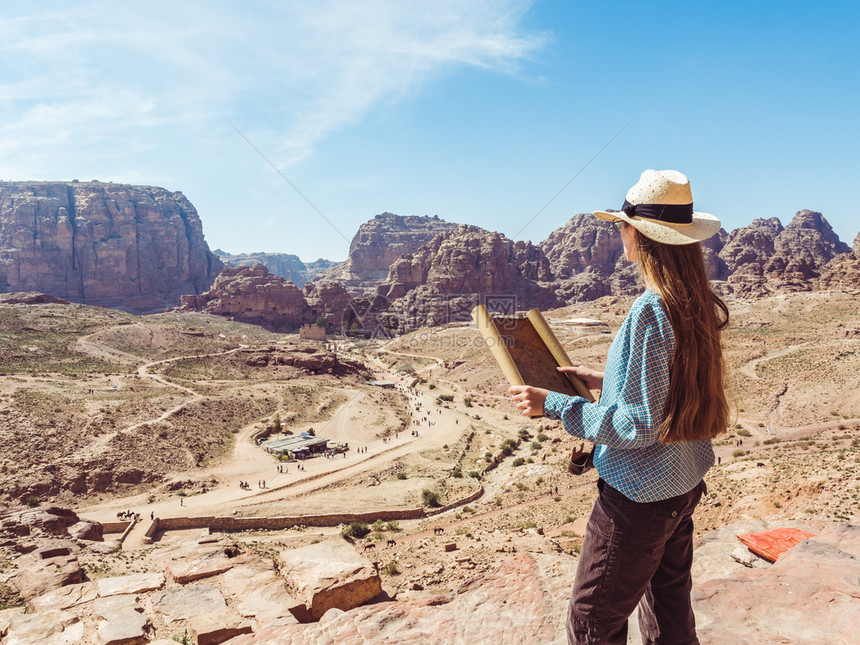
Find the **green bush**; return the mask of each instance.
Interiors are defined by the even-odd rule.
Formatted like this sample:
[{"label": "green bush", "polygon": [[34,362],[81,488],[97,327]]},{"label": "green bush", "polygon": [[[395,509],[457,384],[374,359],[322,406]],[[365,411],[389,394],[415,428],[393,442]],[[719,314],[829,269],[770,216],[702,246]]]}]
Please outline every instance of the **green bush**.
[{"label": "green bush", "polygon": [[746,451],[742,449],[737,449],[732,452],[732,456],[735,457],[739,457],[743,456],[747,454],[747,451]]},{"label": "green bush", "polygon": [[37,496],[33,495],[29,495],[26,499],[26,503],[28,507],[35,507],[39,505],[39,499]]},{"label": "green bush", "polygon": [[424,506],[431,507],[439,507],[440,505],[439,494],[436,492],[425,488],[422,492],[422,502]]},{"label": "green bush", "polygon": [[523,465],[525,463],[525,459],[523,457],[519,457],[515,459],[514,459],[512,463],[513,466],[516,467]]},{"label": "green bush", "polygon": [[397,473],[396,478],[399,480],[405,480],[408,478],[407,477],[406,473],[402,472],[403,471]]},{"label": "green bush", "polygon": [[743,437],[747,437],[751,436],[751,434],[747,429],[743,428],[737,430],[736,434]]},{"label": "green bush", "polygon": [[539,433],[537,436],[537,440],[541,442],[543,442],[549,439],[547,435],[543,433]]},{"label": "green bush", "polygon": [[357,539],[361,539],[370,533],[370,528],[366,523],[358,522],[354,522],[342,530],[343,537],[349,537]]},{"label": "green bush", "polygon": [[398,575],[401,573],[396,564],[395,561],[390,562],[381,569],[384,574],[395,576],[393,575]]},{"label": "green bush", "polygon": [[472,407],[472,401],[471,397],[465,397],[464,399],[464,403],[465,407]]},{"label": "green bush", "polygon": [[504,455],[509,456],[513,453],[516,446],[516,442],[511,439],[506,439],[501,446],[501,450]]},{"label": "green bush", "polygon": [[454,467],[451,471],[451,476],[457,478],[462,478],[462,471],[460,466],[459,465]]}]

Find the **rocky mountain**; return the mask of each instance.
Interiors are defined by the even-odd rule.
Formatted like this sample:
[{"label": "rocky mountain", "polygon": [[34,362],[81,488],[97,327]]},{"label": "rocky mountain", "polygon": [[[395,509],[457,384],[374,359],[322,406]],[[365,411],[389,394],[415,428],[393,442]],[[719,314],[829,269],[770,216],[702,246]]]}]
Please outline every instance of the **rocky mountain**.
[{"label": "rocky mountain", "polygon": [[252,266],[256,264],[261,264],[267,268],[271,274],[282,277],[292,282],[298,287],[302,287],[320,272],[337,265],[338,263],[320,258],[313,262],[306,263],[301,261],[299,257],[295,255],[280,253],[262,253],[232,254],[216,249],[213,253],[227,266]]},{"label": "rocky mountain", "polygon": [[322,318],[330,328],[339,327],[344,311],[353,298],[341,285],[335,283],[305,284],[303,291],[290,281],[271,273],[262,263],[251,266],[227,267],[219,275],[209,291],[199,295],[182,295],[180,311],[202,311],[261,326],[274,331],[295,331],[303,324],[316,322]]},{"label": "rocky mountain", "polygon": [[549,280],[551,276],[549,261],[541,249],[528,242],[514,242],[500,234],[469,225],[460,225],[436,237],[413,253],[402,256],[391,265],[386,282],[378,288],[379,295],[392,302],[397,315],[397,330],[402,331],[422,326],[469,320],[469,313],[477,302],[486,301],[489,306],[510,313],[518,310],[553,306],[557,300],[548,285],[539,279]]},{"label": "rocky mountain", "polygon": [[850,252],[838,255],[820,269],[820,277],[816,285],[819,290],[837,290],[855,293],[860,292],[860,232],[854,239],[853,247]]},{"label": "rocky mountain", "polygon": [[755,219],[750,226],[737,229],[730,234],[717,256],[726,264],[719,277],[729,281],[722,291],[742,296],[754,296],[775,291],[808,291],[815,287],[822,268],[837,256],[850,252],[849,247],[841,241],[821,213],[808,210],[800,210],[785,229],[777,218]]},{"label": "rocky mountain", "polygon": [[362,224],[351,242],[348,259],[344,262],[318,273],[316,280],[328,280],[340,283],[355,293],[369,295],[374,293],[378,284],[385,281],[392,263],[402,256],[415,252],[424,244],[455,226],[435,216],[401,216],[385,212]]},{"label": "rocky mountain", "polygon": [[221,263],[210,251],[204,239],[201,221],[194,207],[183,194],[156,187],[93,182],[0,182],[0,292],[42,292],[71,301],[129,310],[136,313],[161,310],[178,302],[181,294],[200,293],[209,287],[221,268]]}]

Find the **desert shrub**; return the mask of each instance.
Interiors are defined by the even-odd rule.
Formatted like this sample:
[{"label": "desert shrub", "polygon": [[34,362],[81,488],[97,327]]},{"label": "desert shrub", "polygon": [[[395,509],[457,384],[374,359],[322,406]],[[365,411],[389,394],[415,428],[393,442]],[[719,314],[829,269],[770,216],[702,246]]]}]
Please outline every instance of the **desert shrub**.
[{"label": "desert shrub", "polygon": [[399,531],[399,522],[396,520],[392,520],[387,522],[385,526],[388,531]]},{"label": "desert shrub", "polygon": [[744,428],[740,428],[742,429],[738,429],[736,434],[743,437],[747,437],[751,436],[751,433],[746,429]]},{"label": "desert shrub", "polygon": [[764,446],[765,445],[770,445],[775,444],[780,442],[780,438],[771,438],[763,441]]},{"label": "desert shrub", "polygon": [[436,492],[425,488],[422,492],[422,502],[424,506],[431,507],[439,507],[440,505],[439,494]]},{"label": "desert shrub", "polygon": [[349,537],[357,539],[361,539],[370,533],[370,529],[366,523],[358,522],[354,522],[342,530],[342,535],[345,537]]},{"label": "desert shrub", "polygon": [[39,505],[39,499],[37,496],[30,494],[26,499],[26,503],[28,507],[35,507]]},{"label": "desert shrub", "polygon": [[470,478],[471,477],[477,479],[481,477],[481,473],[479,471],[475,470],[470,470],[468,474]]},{"label": "desert shrub", "polygon": [[541,442],[543,442],[549,439],[547,435],[543,433],[539,433],[537,436],[537,440]]},{"label": "desert shrub", "polygon": [[441,402],[453,402],[454,400],[454,395],[450,394],[441,394],[437,397],[436,401],[437,405]]},{"label": "desert shrub", "polygon": [[397,566],[395,561],[390,562],[382,568],[382,573],[389,575],[399,575],[400,571]]},{"label": "desert shrub", "polygon": [[519,458],[514,459],[512,463],[513,466],[516,467],[523,465],[525,463],[525,459],[521,457],[517,457]]},{"label": "desert shrub", "polygon": [[747,453],[745,450],[741,449],[737,449],[732,452],[732,456],[735,457],[740,457],[746,455]]},{"label": "desert shrub", "polygon": [[460,478],[463,476],[462,471],[460,466],[459,465],[454,467],[451,471],[451,476],[456,478]]},{"label": "desert shrub", "polygon": [[406,480],[407,478],[407,476],[405,472],[400,471],[400,472],[397,473],[396,478],[399,480]]},{"label": "desert shrub", "polygon": [[509,456],[513,453],[516,446],[516,442],[511,439],[506,439],[501,445],[501,450],[504,455]]},{"label": "desert shrub", "polygon": [[526,428],[521,428],[518,435],[520,439],[528,439],[532,436]]},{"label": "desert shrub", "polygon": [[465,407],[472,407],[472,401],[471,397],[465,397],[464,399],[464,403]]}]

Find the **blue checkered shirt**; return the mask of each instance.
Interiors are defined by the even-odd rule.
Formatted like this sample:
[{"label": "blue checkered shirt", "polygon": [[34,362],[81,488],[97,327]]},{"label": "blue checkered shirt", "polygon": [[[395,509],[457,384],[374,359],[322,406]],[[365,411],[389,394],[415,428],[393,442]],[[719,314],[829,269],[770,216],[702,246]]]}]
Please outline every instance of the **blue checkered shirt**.
[{"label": "blue checkered shirt", "polygon": [[665,404],[669,389],[670,367],[674,349],[674,333],[657,293],[647,289],[634,303],[609,349],[601,398],[597,404],[580,397],[551,392],[544,403],[544,416],[553,419],[561,419],[564,429],[570,434],[596,443],[594,463],[601,478],[635,502],[652,502],[683,494],[695,488],[715,460],[710,440],[667,444],[658,441],[658,428],[664,417]]}]

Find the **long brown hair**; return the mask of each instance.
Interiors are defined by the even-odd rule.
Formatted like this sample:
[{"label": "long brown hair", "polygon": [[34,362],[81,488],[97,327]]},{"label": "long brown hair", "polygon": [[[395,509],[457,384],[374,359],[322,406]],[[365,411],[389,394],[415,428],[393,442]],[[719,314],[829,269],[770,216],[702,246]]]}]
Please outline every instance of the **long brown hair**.
[{"label": "long brown hair", "polygon": [[728,307],[711,289],[700,244],[670,245],[654,241],[636,231],[637,261],[646,284],[658,293],[671,323],[675,338],[675,346],[670,373],[670,383],[663,423],[659,426],[660,440],[665,443],[711,439],[725,430],[729,419],[729,406],[726,398],[720,333],[728,324]]}]

